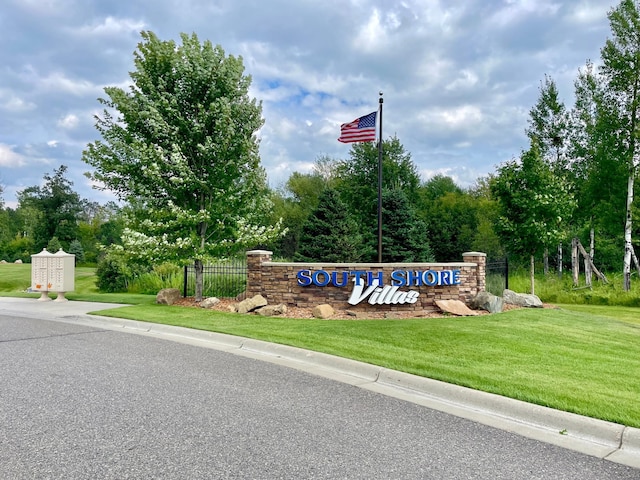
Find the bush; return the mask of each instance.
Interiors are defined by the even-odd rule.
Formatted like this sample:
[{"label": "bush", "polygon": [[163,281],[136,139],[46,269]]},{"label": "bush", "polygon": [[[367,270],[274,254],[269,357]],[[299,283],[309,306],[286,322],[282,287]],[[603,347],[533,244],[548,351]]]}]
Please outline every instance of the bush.
[{"label": "bush", "polygon": [[141,273],[141,269],[131,265],[123,256],[110,252],[105,255],[99,262],[96,271],[96,275],[97,279],[96,284],[99,290],[103,292],[110,293],[127,292],[129,284],[135,277]]}]

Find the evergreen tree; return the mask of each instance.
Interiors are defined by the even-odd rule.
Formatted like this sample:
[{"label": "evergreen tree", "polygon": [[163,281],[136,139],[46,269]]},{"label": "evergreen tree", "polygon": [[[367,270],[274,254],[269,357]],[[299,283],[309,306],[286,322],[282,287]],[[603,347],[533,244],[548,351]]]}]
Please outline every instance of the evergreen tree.
[{"label": "evergreen tree", "polygon": [[360,260],[365,251],[361,235],[357,223],[350,214],[348,208],[342,201],[337,191],[327,187],[320,196],[317,207],[311,213],[303,226],[298,251],[295,256],[296,261],[313,262],[319,261],[336,263],[349,262],[355,262]]},{"label": "evergreen tree", "polygon": [[387,189],[383,191],[382,202],[383,206],[382,215],[382,261],[388,263],[411,262],[429,262],[434,260],[429,241],[426,224],[417,217],[404,192],[398,189]]}]

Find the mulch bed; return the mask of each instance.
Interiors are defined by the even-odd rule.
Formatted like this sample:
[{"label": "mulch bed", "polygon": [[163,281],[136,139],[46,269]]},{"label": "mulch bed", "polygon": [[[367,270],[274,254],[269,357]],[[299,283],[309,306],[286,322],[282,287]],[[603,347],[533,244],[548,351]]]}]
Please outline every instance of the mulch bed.
[{"label": "mulch bed", "polygon": [[[393,312],[392,316],[387,315],[388,312],[366,312],[366,319],[379,319],[392,318],[396,319],[417,318],[435,318],[450,317],[453,315],[440,312]],[[289,307],[287,312],[283,317],[290,318],[309,319],[314,318],[312,314],[312,308]],[[239,303],[236,299],[230,298],[222,298],[220,302],[209,309],[224,312],[229,312],[231,306]],[[331,319],[346,319],[355,320],[361,317],[356,317],[353,311],[340,309],[335,309],[335,312]],[[174,305],[193,308],[200,308],[199,303],[195,301],[195,297],[180,298]],[[522,308],[514,305],[505,304],[503,308],[504,311],[515,309]],[[490,313],[483,310],[479,310],[477,315],[484,315]],[[544,304],[544,308],[556,308],[552,305]]]}]

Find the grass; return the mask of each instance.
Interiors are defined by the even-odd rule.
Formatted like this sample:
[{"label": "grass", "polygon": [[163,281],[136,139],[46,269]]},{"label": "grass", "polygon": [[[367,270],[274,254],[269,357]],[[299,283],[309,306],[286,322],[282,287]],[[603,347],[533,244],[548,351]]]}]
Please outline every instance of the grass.
[{"label": "grass", "polygon": [[[324,320],[269,318],[234,314],[191,308],[154,305],[155,296],[146,295],[114,294],[108,296],[94,292],[91,269],[76,269],[76,292],[66,294],[69,299],[140,304],[121,308],[100,311],[101,315],[139,320],[231,334],[299,347],[354,359],[381,366],[588,416],[640,428],[640,349],[640,309],[622,306],[564,305],[559,309],[520,309],[493,315],[460,318],[454,317],[400,320]],[[30,279],[28,265],[26,281],[14,266],[0,264],[0,289],[9,295],[17,295],[16,288],[27,288]]]}]

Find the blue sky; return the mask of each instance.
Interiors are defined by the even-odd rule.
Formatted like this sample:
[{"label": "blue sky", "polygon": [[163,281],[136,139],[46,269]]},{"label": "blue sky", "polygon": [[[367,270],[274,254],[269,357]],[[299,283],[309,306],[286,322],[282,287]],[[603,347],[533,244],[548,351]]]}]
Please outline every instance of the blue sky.
[{"label": "blue sky", "polygon": [[397,135],[425,180],[438,173],[450,176],[461,186],[469,186],[528,147],[524,133],[529,111],[538,98],[540,83],[546,74],[557,82],[562,100],[571,108],[573,101],[573,80],[588,59],[598,63],[602,46],[610,32],[606,13],[619,2],[604,0],[109,0],[3,0],[0,12],[0,177],[5,205],[16,207],[16,192],[42,182],[42,176],[65,164],[75,191],[85,198],[103,203],[115,197],[94,189],[83,174],[91,168],[81,160],[83,148],[99,137],[93,123],[105,85],[127,87],[141,30],[151,30],[164,40],[179,40],[180,33],[196,33],[200,39],[221,45],[227,54],[242,55],[247,73],[254,78],[250,94],[262,102],[265,124],[259,133],[261,159],[271,185],[279,188],[294,171],[309,172],[318,157],[348,158],[350,146],[337,142],[340,125],[377,109],[379,90],[384,92],[383,138]]}]

